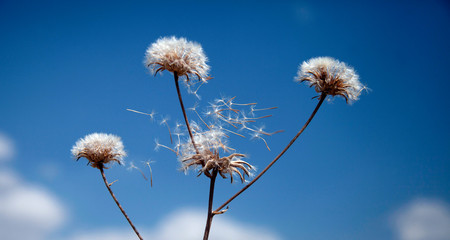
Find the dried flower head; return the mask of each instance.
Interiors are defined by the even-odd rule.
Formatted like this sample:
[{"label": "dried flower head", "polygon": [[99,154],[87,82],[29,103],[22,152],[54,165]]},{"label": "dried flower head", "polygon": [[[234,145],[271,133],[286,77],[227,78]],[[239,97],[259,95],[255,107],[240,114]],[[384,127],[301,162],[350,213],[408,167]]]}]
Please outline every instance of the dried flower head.
[{"label": "dried flower head", "polygon": [[160,38],[146,50],[145,64],[154,74],[166,70],[175,73],[175,72],[180,76],[185,76],[187,84],[189,81],[189,77],[195,76],[200,80],[205,82],[209,79],[207,75],[210,67],[206,63],[208,60],[204,53],[200,44],[188,41],[184,38],[178,38],[171,36],[173,37],[166,37]]},{"label": "dried flower head", "polygon": [[72,154],[77,160],[83,157],[89,160],[90,165],[95,168],[104,168],[104,164],[106,164],[114,161],[120,164],[122,163],[122,160],[126,155],[123,144],[120,137],[111,134],[97,133],[92,134],[88,135],[83,138],[78,140],[71,150]]},{"label": "dried flower head", "polygon": [[301,82],[308,81],[309,86],[315,88],[316,92],[334,96],[338,95],[344,97],[347,103],[353,101],[357,100],[360,94],[366,87],[359,82],[359,77],[353,68],[344,63],[330,57],[317,57],[302,63],[299,67],[298,74],[295,80]]},{"label": "dried flower head", "polygon": [[254,170],[254,167],[241,159],[246,155],[238,153],[233,153],[225,157],[220,157],[218,152],[228,152],[233,149],[226,146],[225,133],[220,129],[211,129],[204,132],[196,132],[194,135],[194,140],[198,150],[198,153],[190,140],[181,145],[181,151],[180,160],[182,164],[182,168],[186,170],[189,168],[200,168],[199,174],[203,173],[207,176],[211,176],[212,171],[217,170],[220,175],[225,179],[229,175],[232,183],[234,180],[233,174],[238,175],[241,181],[245,182],[245,176],[251,176],[250,170]]}]

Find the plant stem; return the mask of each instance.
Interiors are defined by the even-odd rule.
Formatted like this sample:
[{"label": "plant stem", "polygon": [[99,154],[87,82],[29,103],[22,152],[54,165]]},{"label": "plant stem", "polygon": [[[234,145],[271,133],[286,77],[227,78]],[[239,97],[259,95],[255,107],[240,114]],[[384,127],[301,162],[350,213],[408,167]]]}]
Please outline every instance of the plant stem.
[{"label": "plant stem", "polygon": [[110,187],[110,185],[107,181],[104,173],[103,166],[100,166],[99,168],[104,182],[109,192],[122,213],[125,217],[136,234],[140,240],[144,240],[143,239],[130,219],[120,204],[112,191]]},{"label": "plant stem", "polygon": [[210,229],[211,227],[212,219],[214,215],[212,211],[213,200],[214,194],[215,181],[218,173],[218,169],[214,169],[211,176],[210,181],[209,204],[208,202],[208,213],[207,218],[204,235],[203,240],[208,240],[209,236]]},{"label": "plant stem", "polygon": [[238,196],[255,183],[264,173],[268,171],[271,166],[287,151],[296,140],[303,132],[309,124],[315,115],[325,99],[327,95],[326,93],[322,93],[319,99],[319,101],[316,107],[307,121],[296,135],[282,151],[277,155],[273,161],[269,163],[267,167],[260,173],[249,183],[238,192],[234,195],[218,208],[214,211],[216,212],[220,211],[222,209],[226,206]]},{"label": "plant stem", "polygon": [[183,114],[187,129],[193,145],[195,150],[196,150],[196,153],[199,154],[199,150],[198,150],[194,140],[193,135],[191,131],[191,129],[186,113],[180,90],[179,83],[179,78],[177,72],[174,72],[175,85],[176,85],[177,92],[180,104]]}]

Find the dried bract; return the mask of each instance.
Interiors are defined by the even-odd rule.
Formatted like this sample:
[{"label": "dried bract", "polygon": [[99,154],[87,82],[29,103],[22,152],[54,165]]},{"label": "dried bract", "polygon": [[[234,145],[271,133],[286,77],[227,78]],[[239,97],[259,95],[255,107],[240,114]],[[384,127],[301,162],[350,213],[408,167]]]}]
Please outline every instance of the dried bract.
[{"label": "dried bract", "polygon": [[78,140],[71,150],[72,154],[77,160],[83,157],[88,159],[90,165],[95,168],[104,168],[104,164],[112,162],[122,163],[122,160],[126,155],[123,144],[120,137],[111,134],[97,133],[92,134],[88,135],[83,138]]},{"label": "dried bract", "polygon": [[196,77],[201,81],[205,82],[209,79],[207,75],[210,67],[206,63],[208,60],[204,53],[200,44],[188,41],[184,38],[166,37],[159,39],[147,49],[145,59],[145,64],[153,74],[166,70],[175,73],[175,72],[180,76],[186,76],[186,82],[189,83],[190,77]]},{"label": "dried bract", "polygon": [[316,92],[334,96],[338,95],[344,97],[347,103],[358,100],[360,94],[362,90],[367,88],[359,82],[359,77],[353,68],[344,63],[330,57],[317,57],[302,63],[299,67],[297,76],[294,80],[301,82],[307,82],[310,87],[314,87]]}]

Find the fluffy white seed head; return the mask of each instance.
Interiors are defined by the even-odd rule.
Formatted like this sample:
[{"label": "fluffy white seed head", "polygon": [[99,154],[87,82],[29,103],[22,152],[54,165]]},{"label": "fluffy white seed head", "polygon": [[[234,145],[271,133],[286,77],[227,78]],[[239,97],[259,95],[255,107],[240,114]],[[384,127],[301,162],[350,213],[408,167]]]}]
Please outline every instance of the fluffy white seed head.
[{"label": "fluffy white seed head", "polygon": [[364,85],[360,83],[358,75],[353,68],[342,62],[330,57],[317,57],[302,63],[299,67],[295,81],[302,82],[306,81],[310,86],[315,88],[316,92],[334,96],[338,95],[344,97],[347,102],[357,101],[362,90],[367,89]]},{"label": "fluffy white seed head", "polygon": [[145,64],[150,70],[154,74],[160,71],[166,70],[173,73],[175,72],[180,76],[185,76],[187,84],[190,77],[195,77],[204,82],[208,80],[208,72],[210,67],[206,64],[208,60],[204,53],[200,44],[194,42],[188,41],[184,38],[177,38],[173,36],[171,37],[166,37],[160,38],[147,49],[145,59]]},{"label": "fluffy white seed head", "polygon": [[211,176],[212,171],[216,171],[224,178],[230,177],[232,183],[234,180],[234,176],[237,175],[243,183],[246,177],[252,176],[250,170],[254,170],[254,167],[248,163],[242,160],[242,158],[247,157],[243,154],[237,153],[233,153],[225,157],[220,157],[219,154],[234,150],[226,146],[226,134],[220,128],[212,128],[203,132],[195,132],[194,139],[197,149],[194,148],[190,139],[183,143],[180,148],[181,152],[180,156],[180,160],[182,164],[182,169],[186,171],[190,168],[196,169],[200,168],[199,173],[203,173],[207,176]]},{"label": "fluffy white seed head", "polygon": [[87,159],[92,167],[97,168],[104,168],[104,164],[106,164],[114,161],[122,165],[122,160],[126,155],[123,144],[120,137],[111,134],[99,133],[94,133],[88,135],[83,138],[79,139],[76,143],[72,148],[71,153],[77,160],[83,157]]},{"label": "fluffy white seed head", "polygon": [[[206,156],[208,153],[206,152],[212,152],[227,151],[228,147],[227,146],[226,136],[224,132],[217,128],[213,128],[213,129],[206,131],[201,132],[201,131],[194,132],[193,137],[194,135],[194,141],[198,150]],[[197,154],[195,149],[190,139],[187,139],[185,143],[181,144],[181,155],[180,155],[182,159],[191,157],[193,155]]]}]

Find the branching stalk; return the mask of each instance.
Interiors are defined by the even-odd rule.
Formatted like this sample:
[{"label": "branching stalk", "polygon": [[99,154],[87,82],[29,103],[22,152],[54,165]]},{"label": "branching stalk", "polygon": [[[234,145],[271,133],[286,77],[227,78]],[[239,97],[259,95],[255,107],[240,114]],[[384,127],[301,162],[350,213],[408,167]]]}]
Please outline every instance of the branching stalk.
[{"label": "branching stalk", "polygon": [[273,161],[269,163],[267,167],[260,173],[249,183],[245,186],[238,192],[229,199],[214,211],[214,212],[218,212],[226,206],[232,201],[246,190],[256,182],[264,173],[268,171],[271,166],[275,164],[275,163],[286,152],[296,140],[303,132],[309,124],[314,117],[320,107],[325,99],[327,95],[326,93],[322,93],[320,97],[319,96],[319,101],[316,107],[307,121],[296,135],[282,151],[277,155]]},{"label": "branching stalk", "polygon": [[208,240],[211,226],[213,215],[214,217],[214,214],[212,210],[213,201],[214,193],[215,181],[218,173],[218,169],[214,169],[211,176],[210,181],[209,204],[208,202],[208,213],[207,218],[204,235],[203,240]]},{"label": "branching stalk", "polygon": [[180,104],[183,114],[184,119],[186,124],[187,129],[193,145],[195,150],[196,150],[196,153],[199,154],[199,150],[198,150],[194,140],[190,125],[187,117],[184,105],[182,98],[180,89],[179,84],[179,78],[177,72],[174,72],[175,85],[176,85],[177,92]]},{"label": "branching stalk", "polygon": [[143,240],[142,236],[141,236],[132,222],[120,204],[112,191],[110,187],[110,185],[107,181],[105,176],[103,166],[99,166],[101,167],[99,168],[104,182],[110,194],[119,208],[122,213],[125,217],[136,234],[140,240]]}]

